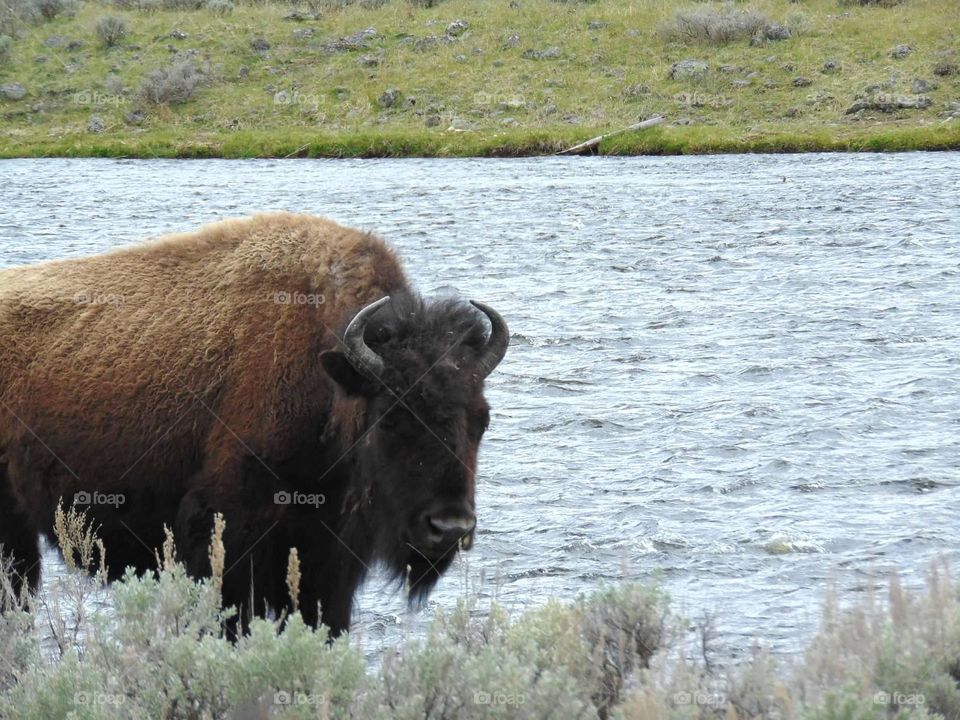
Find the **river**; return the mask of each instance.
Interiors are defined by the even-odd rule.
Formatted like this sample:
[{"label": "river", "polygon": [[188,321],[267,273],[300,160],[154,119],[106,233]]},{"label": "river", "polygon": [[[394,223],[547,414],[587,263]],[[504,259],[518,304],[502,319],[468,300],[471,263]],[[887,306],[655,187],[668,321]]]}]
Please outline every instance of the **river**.
[{"label": "river", "polygon": [[[472,595],[483,609],[493,596],[515,612],[554,596],[567,599],[620,579],[659,580],[684,615],[716,614],[721,644],[735,657],[757,638],[778,652],[796,651],[815,629],[824,590],[833,581],[847,598],[896,567],[911,585],[920,583],[926,562],[941,553],[956,561],[960,535],[960,154],[750,156],[485,160],[220,161],[13,160],[0,162],[0,267],[99,252],[158,234],[258,210],[283,209],[329,215],[342,223],[377,231],[399,248],[413,281],[427,296],[455,292],[490,303],[508,319],[514,336],[508,357],[487,382],[493,418],[480,454],[477,543],[462,566],[451,569],[423,613],[410,615],[400,596],[375,576],[358,598],[355,630],[373,649],[421,629],[430,612]],[[48,572],[58,572],[57,558],[47,554]]]}]

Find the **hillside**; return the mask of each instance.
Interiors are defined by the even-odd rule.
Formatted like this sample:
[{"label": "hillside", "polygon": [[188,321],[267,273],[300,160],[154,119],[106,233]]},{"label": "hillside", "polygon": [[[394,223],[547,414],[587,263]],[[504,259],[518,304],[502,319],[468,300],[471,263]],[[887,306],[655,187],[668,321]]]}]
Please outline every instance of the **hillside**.
[{"label": "hillside", "polygon": [[0,13],[0,156],[74,155],[151,156],[301,156],[506,155],[552,152],[660,113],[666,121],[654,129],[618,136],[600,145],[603,153],[635,153],[960,148],[960,9],[955,0],[758,0],[725,4],[666,0],[559,2],[552,0],[450,0],[443,2],[313,0],[307,5],[200,0],[5,0]]}]

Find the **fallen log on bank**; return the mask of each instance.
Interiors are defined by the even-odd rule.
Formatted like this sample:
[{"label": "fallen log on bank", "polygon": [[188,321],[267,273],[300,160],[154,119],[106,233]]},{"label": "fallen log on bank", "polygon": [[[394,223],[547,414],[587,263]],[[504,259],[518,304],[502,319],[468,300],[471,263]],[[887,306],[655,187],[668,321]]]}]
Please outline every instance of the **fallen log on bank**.
[{"label": "fallen log on bank", "polygon": [[560,152],[556,155],[570,155],[581,154],[595,148],[604,140],[614,136],[629,132],[641,130],[660,124],[665,120],[662,116],[655,116],[653,117],[620,130],[603,135],[598,136]]}]

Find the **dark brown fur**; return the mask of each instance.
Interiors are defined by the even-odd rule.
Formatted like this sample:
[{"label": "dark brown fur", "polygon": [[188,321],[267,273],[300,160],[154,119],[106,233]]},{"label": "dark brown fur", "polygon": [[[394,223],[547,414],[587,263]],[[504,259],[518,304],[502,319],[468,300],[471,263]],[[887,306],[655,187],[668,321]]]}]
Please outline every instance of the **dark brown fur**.
[{"label": "dark brown fur", "polygon": [[[288,606],[285,574],[288,549],[297,546],[303,567],[301,602],[306,620],[316,623],[320,601],[323,621],[339,633],[349,626],[353,594],[371,562],[384,562],[400,577],[409,569],[415,596],[427,592],[453,556],[423,557],[406,539],[425,505],[442,496],[472,506],[476,451],[487,417],[482,378],[470,372],[470,362],[484,342],[482,315],[460,303],[425,304],[412,293],[396,256],[380,239],[319,218],[279,213],[223,222],[144,245],[89,258],[0,271],[0,541],[33,586],[39,578],[38,533],[51,534],[54,507],[83,491],[125,496],[120,506],[89,506],[106,545],[109,570],[114,579],[129,565],[143,571],[153,568],[164,525],[174,528],[181,557],[194,575],[210,573],[207,556],[213,512],[223,512],[227,523],[224,601],[258,614]],[[343,327],[358,310],[385,295],[395,298],[367,329],[368,343],[388,362],[383,387],[348,387],[332,382],[319,356],[338,347]],[[320,506],[277,505],[276,492],[326,495]],[[313,302],[278,302],[280,292],[313,297]]]}]

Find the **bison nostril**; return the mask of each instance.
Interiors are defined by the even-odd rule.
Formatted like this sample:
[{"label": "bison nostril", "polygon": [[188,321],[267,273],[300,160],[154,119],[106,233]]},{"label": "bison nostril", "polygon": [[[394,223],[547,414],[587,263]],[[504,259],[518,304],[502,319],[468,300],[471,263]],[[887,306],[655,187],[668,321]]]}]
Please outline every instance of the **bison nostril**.
[{"label": "bison nostril", "polygon": [[456,538],[470,533],[476,527],[476,519],[474,515],[464,516],[428,517],[427,520],[431,531],[439,535],[443,538],[451,537]]}]

